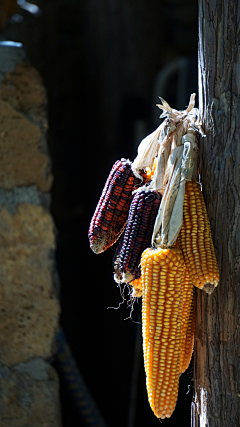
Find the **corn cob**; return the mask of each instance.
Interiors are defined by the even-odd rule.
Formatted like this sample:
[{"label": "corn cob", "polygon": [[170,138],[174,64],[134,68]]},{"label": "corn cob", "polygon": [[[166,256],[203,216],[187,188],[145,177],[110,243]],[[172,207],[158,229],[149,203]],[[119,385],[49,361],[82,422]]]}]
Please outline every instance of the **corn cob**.
[{"label": "corn cob", "polygon": [[188,181],[186,184],[183,211],[183,224],[178,237],[178,242],[183,254],[186,267],[188,271],[191,282],[197,287],[211,293],[218,283],[219,279],[219,273],[211,235],[210,225],[202,193],[199,184],[195,181]]},{"label": "corn cob", "polygon": [[141,273],[139,266],[142,253],[146,248],[150,246],[153,229],[161,199],[161,195],[154,191],[141,190],[135,193],[131,204],[126,227],[124,232],[122,245],[119,257],[119,270],[122,276],[122,281],[126,283],[131,282],[132,280],[140,278]]},{"label": "corn cob", "polygon": [[170,417],[175,408],[178,394],[178,389],[180,366],[181,338],[182,298],[182,288],[184,269],[184,263],[182,253],[178,246],[171,249],[146,249],[142,255],[141,264],[143,293],[142,318],[142,329],[143,339],[144,359],[148,397],[150,405],[155,415],[160,418]]},{"label": "corn cob", "polygon": [[184,269],[183,296],[183,306],[182,317],[181,340],[181,344],[180,367],[180,373],[183,373],[188,367],[191,360],[193,349],[194,341],[195,319],[195,300],[194,285],[191,283],[186,267]]},{"label": "corn cob", "polygon": [[131,296],[135,298],[140,298],[142,295],[142,278],[140,277],[139,279],[135,279],[135,280],[129,283],[129,285],[131,285],[133,289],[132,288]]},{"label": "corn cob", "polygon": [[[114,274],[114,278],[115,282],[120,283],[122,283],[122,274],[119,270],[119,265],[120,257],[119,257],[123,241],[123,235],[121,235],[116,248],[114,257],[113,262]],[[136,298],[134,297],[138,298],[142,296],[142,282],[141,277],[138,279],[136,279],[130,283],[129,284],[132,288],[130,293],[131,297]]]},{"label": "corn cob", "polygon": [[[113,261],[114,274],[114,278],[115,282],[120,283],[122,283],[122,274],[119,269],[120,254],[122,246],[123,240],[124,235],[122,234],[117,244]],[[142,281],[141,277],[138,279],[136,279],[128,284],[132,286],[131,295],[133,297],[141,297],[142,295]]]},{"label": "corn cob", "polygon": [[91,249],[97,254],[104,251],[115,243],[123,231],[127,220],[130,204],[132,200],[132,191],[142,184],[141,180],[134,175],[131,168],[131,163],[129,160],[121,159],[114,164],[105,185],[101,196],[91,221],[88,235]]}]

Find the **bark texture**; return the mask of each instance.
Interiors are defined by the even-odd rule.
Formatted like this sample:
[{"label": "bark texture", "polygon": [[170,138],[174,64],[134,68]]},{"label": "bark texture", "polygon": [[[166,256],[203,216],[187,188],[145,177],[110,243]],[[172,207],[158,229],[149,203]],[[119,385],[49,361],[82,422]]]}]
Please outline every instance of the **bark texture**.
[{"label": "bark texture", "polygon": [[240,2],[232,0],[214,0],[210,2],[206,0],[199,0],[199,100],[206,136],[200,143],[200,169],[204,195],[210,220],[214,244],[220,272],[220,283],[211,296],[197,290],[197,316],[195,354],[195,397],[192,407],[192,426],[197,427],[217,427],[222,426],[235,427],[240,425],[240,277],[240,47]]}]

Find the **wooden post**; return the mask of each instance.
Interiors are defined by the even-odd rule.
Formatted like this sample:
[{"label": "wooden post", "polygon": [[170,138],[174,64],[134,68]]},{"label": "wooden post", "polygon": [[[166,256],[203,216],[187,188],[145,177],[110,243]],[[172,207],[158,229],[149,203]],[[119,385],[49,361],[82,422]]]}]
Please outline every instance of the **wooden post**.
[{"label": "wooden post", "polygon": [[199,0],[199,104],[206,136],[200,143],[200,170],[204,196],[210,220],[213,239],[220,272],[220,283],[210,296],[197,289],[197,309],[195,353],[195,397],[192,406],[192,427],[217,427],[222,426],[235,427],[240,426],[240,46],[240,0]]}]

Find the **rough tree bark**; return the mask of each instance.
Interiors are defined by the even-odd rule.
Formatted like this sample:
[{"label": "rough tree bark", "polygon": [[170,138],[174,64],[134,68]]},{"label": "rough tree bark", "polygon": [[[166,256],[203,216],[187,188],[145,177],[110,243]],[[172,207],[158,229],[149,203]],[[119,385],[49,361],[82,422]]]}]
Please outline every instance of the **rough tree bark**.
[{"label": "rough tree bark", "polygon": [[222,426],[235,427],[240,426],[240,46],[240,0],[199,0],[199,100],[206,136],[201,142],[200,155],[200,168],[203,190],[211,225],[213,239],[220,271],[220,283],[211,296],[197,290],[197,316],[195,354],[195,397],[192,407],[192,427],[217,427]]}]

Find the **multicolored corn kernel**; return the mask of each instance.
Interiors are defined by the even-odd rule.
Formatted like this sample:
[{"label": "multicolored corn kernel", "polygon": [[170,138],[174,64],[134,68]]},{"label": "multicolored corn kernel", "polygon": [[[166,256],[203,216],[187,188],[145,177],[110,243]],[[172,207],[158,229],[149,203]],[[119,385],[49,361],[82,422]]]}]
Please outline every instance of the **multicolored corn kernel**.
[{"label": "multicolored corn kernel", "polygon": [[134,195],[130,208],[126,227],[124,232],[122,245],[119,257],[119,265],[118,269],[122,276],[122,282],[127,283],[139,278],[141,274],[140,269],[140,263],[142,252],[151,245],[151,239],[155,221],[161,201],[161,196],[158,192],[150,190],[139,190]]},{"label": "multicolored corn kernel", "polygon": [[143,340],[144,360],[146,375],[146,381],[149,403],[155,415],[160,419],[169,418],[172,414],[176,405],[178,393],[180,365],[181,343],[181,330],[183,295],[182,288],[184,276],[184,262],[181,250],[177,246],[170,249],[146,249],[142,255],[141,264],[143,296],[142,305],[142,330]]},{"label": "multicolored corn kernel", "polygon": [[140,277],[139,279],[135,279],[135,280],[129,283],[129,285],[131,285],[133,289],[132,288],[131,296],[134,298],[140,298],[142,295],[142,278]]},{"label": "multicolored corn kernel", "polygon": [[219,280],[219,272],[212,240],[210,225],[202,192],[198,183],[193,181],[186,182],[183,210],[183,223],[178,238],[178,243],[183,253],[185,264],[188,271],[191,282],[197,287],[204,290],[208,293],[211,293],[218,284]]},{"label": "multicolored corn kernel", "polygon": [[154,163],[152,169],[148,167],[146,169],[146,181],[148,182],[152,180],[156,167],[157,163],[157,158],[155,158]]},{"label": "multicolored corn kernel", "polygon": [[91,249],[97,254],[104,251],[115,243],[123,231],[127,220],[130,204],[133,197],[131,192],[144,183],[144,179],[142,181],[133,174],[130,160],[122,159],[115,162],[104,187],[103,191],[91,221],[88,234]]},{"label": "multicolored corn kernel", "polygon": [[195,289],[189,278],[188,272],[185,266],[184,269],[183,294],[182,326],[181,331],[181,344],[180,367],[180,373],[183,373],[188,367],[190,363],[193,351],[194,342],[195,320]]}]

